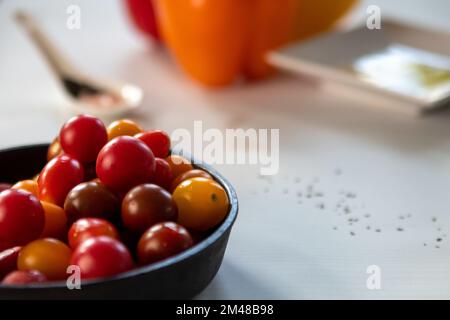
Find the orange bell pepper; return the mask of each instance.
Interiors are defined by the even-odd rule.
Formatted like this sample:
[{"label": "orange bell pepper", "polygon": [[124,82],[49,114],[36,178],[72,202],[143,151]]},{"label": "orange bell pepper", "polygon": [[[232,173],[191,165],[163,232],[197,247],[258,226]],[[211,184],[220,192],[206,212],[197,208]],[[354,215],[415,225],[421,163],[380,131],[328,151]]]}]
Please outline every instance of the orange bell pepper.
[{"label": "orange bell pepper", "polygon": [[[269,50],[280,46],[303,35],[297,30],[303,27],[298,19],[300,11],[304,5],[304,1],[313,2],[325,2],[332,6],[336,2],[352,3],[356,0],[204,0],[153,0],[156,12],[158,27],[165,42],[185,72],[198,81],[208,86],[222,86],[232,83],[241,75],[251,79],[264,77],[271,73],[272,69],[265,61],[265,53]],[[325,25],[323,21],[317,24],[321,27]],[[313,26],[310,30],[314,31],[318,28]]]}]

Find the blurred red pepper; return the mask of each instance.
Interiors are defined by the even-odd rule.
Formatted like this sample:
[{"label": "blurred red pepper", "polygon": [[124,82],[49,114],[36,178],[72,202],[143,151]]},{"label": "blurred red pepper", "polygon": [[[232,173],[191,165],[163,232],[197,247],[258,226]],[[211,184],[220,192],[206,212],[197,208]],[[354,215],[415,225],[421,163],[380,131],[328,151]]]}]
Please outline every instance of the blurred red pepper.
[{"label": "blurred red pepper", "polygon": [[151,0],[125,0],[127,9],[137,29],[146,35],[155,40],[160,41],[160,35],[158,31],[155,14]]}]

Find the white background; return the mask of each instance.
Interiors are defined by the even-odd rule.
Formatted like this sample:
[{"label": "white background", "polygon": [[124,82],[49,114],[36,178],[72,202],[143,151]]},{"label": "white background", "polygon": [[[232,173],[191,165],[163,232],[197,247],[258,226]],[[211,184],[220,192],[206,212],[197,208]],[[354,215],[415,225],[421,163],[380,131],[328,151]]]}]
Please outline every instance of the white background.
[{"label": "white background", "polygon": [[[327,94],[295,77],[280,75],[264,82],[217,91],[206,90],[187,80],[163,50],[149,44],[133,31],[124,15],[120,1],[17,1],[0,1],[0,147],[50,141],[68,115],[63,111],[67,102],[38,52],[11,19],[11,12],[14,7],[26,8],[40,19],[43,27],[79,67],[95,75],[129,80],[143,86],[146,95],[144,106],[134,117],[148,128],[161,128],[169,131],[180,127],[192,130],[194,120],[203,120],[205,128],[280,128],[280,173],[270,179],[259,179],[257,167],[223,166],[218,167],[236,187],[240,200],[240,214],[233,230],[223,264],[216,278],[198,298],[271,298],[294,299],[329,298],[450,298],[450,236],[450,225],[450,111],[446,110],[418,119],[366,109],[354,102]],[[411,22],[450,31],[450,1],[386,1],[365,2],[358,10],[361,16],[368,4],[379,4],[383,13]],[[69,4],[79,4],[82,11],[82,30],[71,31],[66,28],[66,9]],[[367,290],[366,285],[368,265],[378,265],[382,270],[381,290]],[[347,196],[343,191],[357,197],[345,200],[351,213],[347,215],[336,209],[336,203]],[[323,197],[305,198],[305,191],[311,183]],[[359,219],[352,226],[347,221],[350,217]]]}]

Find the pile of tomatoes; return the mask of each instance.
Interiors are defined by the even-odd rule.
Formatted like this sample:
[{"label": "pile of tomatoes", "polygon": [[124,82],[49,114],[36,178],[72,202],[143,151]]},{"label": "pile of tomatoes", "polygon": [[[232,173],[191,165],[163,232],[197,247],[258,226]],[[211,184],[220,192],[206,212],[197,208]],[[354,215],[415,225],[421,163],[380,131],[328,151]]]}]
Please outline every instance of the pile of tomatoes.
[{"label": "pile of tomatoes", "polygon": [[194,168],[188,159],[170,153],[170,137],[162,130],[143,131],[135,122],[128,120],[115,121],[107,127],[97,118],[87,115],[81,115],[71,119],[64,124],[59,135],[48,148],[48,163],[34,179],[19,181],[14,185],[0,184],[0,279],[3,284],[19,284],[65,280],[68,276],[68,266],[77,266],[82,280],[116,275],[136,267],[160,261],[186,250],[202,239],[207,232],[221,223],[229,211],[229,200],[225,191],[207,172]]}]

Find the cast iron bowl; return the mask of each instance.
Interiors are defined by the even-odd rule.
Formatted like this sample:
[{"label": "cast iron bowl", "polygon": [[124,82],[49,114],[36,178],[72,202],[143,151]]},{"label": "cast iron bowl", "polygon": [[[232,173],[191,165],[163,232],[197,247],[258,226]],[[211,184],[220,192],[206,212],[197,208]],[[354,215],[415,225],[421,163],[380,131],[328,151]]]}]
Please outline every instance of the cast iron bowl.
[{"label": "cast iron bowl", "polygon": [[[224,221],[203,240],[191,248],[178,255],[157,263],[131,270],[113,277],[82,282],[81,289],[68,289],[65,282],[53,282],[23,286],[0,286],[0,299],[186,299],[191,298],[200,293],[211,281],[219,270],[224,255],[230,232],[238,213],[238,200],[234,189],[221,175],[209,166],[202,164],[195,166],[210,173],[214,178],[225,190],[230,200],[230,210]],[[43,144],[0,150],[0,182],[14,182],[32,177],[42,169],[46,162],[46,154],[48,146]]]}]

